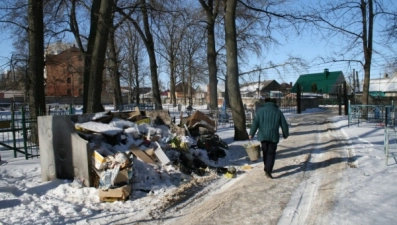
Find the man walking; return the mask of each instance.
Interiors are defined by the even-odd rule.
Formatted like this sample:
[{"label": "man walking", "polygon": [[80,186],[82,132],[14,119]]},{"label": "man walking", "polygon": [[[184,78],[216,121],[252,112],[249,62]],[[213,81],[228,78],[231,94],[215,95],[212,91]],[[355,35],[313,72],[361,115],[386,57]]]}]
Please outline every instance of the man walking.
[{"label": "man walking", "polygon": [[252,139],[258,129],[257,140],[261,142],[261,146],[263,154],[264,169],[266,177],[273,179],[272,172],[275,162],[277,145],[279,141],[280,134],[279,133],[279,127],[281,127],[284,140],[289,137],[289,128],[285,118],[283,114],[276,104],[276,100],[274,99],[266,98],[263,106],[258,109],[253,121],[249,134],[249,139]]}]

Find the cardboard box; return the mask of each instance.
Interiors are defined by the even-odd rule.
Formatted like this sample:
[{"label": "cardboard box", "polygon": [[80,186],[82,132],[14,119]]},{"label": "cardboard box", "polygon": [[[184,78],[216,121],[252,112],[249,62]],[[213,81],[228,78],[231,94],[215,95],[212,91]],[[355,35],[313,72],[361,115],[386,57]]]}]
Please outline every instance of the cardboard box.
[{"label": "cardboard box", "polygon": [[157,145],[156,149],[152,148],[145,150],[140,149],[139,147],[135,145],[131,145],[129,149],[132,153],[143,161],[150,164],[160,164],[165,165],[169,163],[170,161],[169,159],[161,148],[159,144],[157,142],[153,142]]},{"label": "cardboard box", "polygon": [[135,107],[135,111],[130,112],[129,115],[128,120],[135,121],[140,120],[142,117],[141,113],[139,109],[139,107]]},{"label": "cardboard box", "polygon": [[145,111],[145,115],[150,118],[153,122],[153,123],[157,125],[161,125],[166,124],[164,125],[169,125],[172,123],[172,119],[170,115],[169,110],[147,110],[149,111]]},{"label": "cardboard box", "polygon": [[132,174],[132,168],[128,168],[128,169],[121,170],[117,175],[114,180],[114,184],[122,183],[125,182],[129,183],[130,178],[131,180]]},{"label": "cardboard box", "polygon": [[128,184],[121,187],[113,189],[101,190],[103,189],[98,189],[98,193],[100,200],[100,201],[107,202],[120,201],[124,201],[127,199],[131,192],[131,186],[132,185]]},{"label": "cardboard box", "polygon": [[100,170],[104,169],[106,165],[106,158],[100,154],[100,153],[95,150],[93,152],[92,158],[94,167],[96,168],[94,169]]},{"label": "cardboard box", "polygon": [[195,111],[193,115],[190,117],[189,118],[187,122],[188,124],[188,128],[193,128],[197,126],[202,126],[209,130],[210,132],[215,133],[216,131],[215,121],[203,113],[199,111]]},{"label": "cardboard box", "polygon": [[[154,160],[150,155],[147,154],[151,152],[149,150],[144,151],[134,144],[130,146],[129,150],[137,157],[143,161],[150,164],[157,164],[158,160],[157,162],[155,158]],[[146,151],[148,151],[148,153],[146,153]]]}]

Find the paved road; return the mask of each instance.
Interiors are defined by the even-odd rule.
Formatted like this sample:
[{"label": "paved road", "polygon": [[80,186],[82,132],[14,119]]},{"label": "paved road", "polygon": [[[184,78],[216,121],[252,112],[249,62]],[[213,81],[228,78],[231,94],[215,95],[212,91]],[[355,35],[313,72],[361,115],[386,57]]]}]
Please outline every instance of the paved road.
[{"label": "paved road", "polygon": [[330,218],[330,213],[334,203],[334,196],[338,187],[338,180],[342,178],[343,171],[348,165],[348,156],[343,138],[338,131],[333,129],[333,123],[328,119],[337,114],[331,112],[315,114],[303,114],[289,119],[291,136],[286,140],[280,142],[277,152],[277,157],[273,175],[275,179],[271,180],[264,177],[263,164],[259,163],[254,169],[228,183],[216,182],[210,186],[210,190],[195,197],[185,204],[180,204],[176,207],[168,210],[163,214],[156,216],[156,220],[146,221],[152,224],[263,224],[327,224]]}]

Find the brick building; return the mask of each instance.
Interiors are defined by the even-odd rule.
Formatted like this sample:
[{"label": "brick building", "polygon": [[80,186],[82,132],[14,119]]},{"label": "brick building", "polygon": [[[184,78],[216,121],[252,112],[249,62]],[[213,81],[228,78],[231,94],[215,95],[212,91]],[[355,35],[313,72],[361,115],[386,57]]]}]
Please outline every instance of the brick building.
[{"label": "brick building", "polygon": [[47,54],[46,57],[45,75],[46,81],[45,90],[46,96],[63,97],[78,97],[82,96],[83,92],[83,80],[84,58],[82,54],[79,49],[75,47],[72,47],[68,49],[63,51],[58,54]]}]

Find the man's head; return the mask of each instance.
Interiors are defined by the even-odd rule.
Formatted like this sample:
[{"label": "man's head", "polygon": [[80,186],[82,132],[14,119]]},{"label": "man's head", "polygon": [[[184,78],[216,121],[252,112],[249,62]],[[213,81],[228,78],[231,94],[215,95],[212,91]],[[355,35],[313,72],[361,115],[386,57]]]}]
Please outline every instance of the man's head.
[{"label": "man's head", "polygon": [[277,100],[274,98],[265,98],[265,102],[270,102],[277,103]]}]

